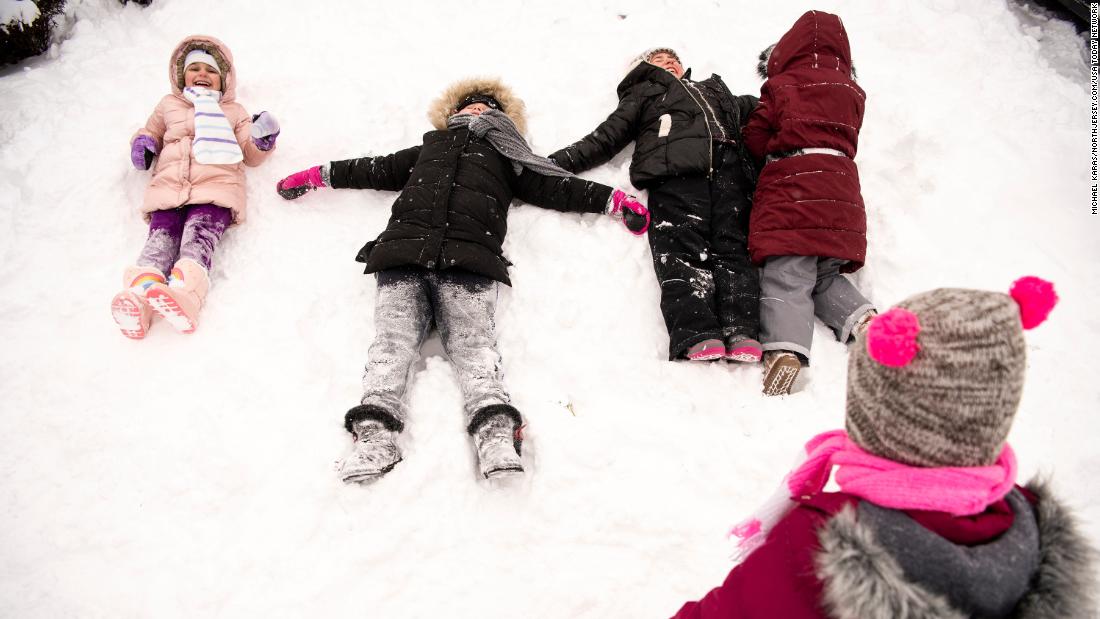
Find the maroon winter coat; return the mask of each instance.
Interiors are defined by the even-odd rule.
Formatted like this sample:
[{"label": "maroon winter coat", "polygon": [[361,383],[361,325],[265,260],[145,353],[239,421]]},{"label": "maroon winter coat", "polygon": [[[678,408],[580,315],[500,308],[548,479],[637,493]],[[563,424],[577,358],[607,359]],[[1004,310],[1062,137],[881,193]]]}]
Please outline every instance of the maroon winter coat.
[{"label": "maroon winter coat", "polygon": [[842,270],[849,273],[863,266],[866,249],[866,219],[854,157],[864,112],[865,93],[851,78],[851,62],[848,38],[838,16],[813,10],[804,14],[775,46],[766,65],[767,81],[762,85],[760,101],[743,130],[744,145],[758,160],[768,155],[785,155],[806,148],[828,148],[847,155],[805,154],[778,159],[766,164],[758,180],[750,222],[749,248],[752,260],[761,265],[768,257],[792,255],[828,257],[849,260]]},{"label": "maroon winter coat", "polygon": [[[673,619],[729,619],[740,618],[827,619],[839,617],[900,616],[896,609],[908,608],[910,617],[948,617],[967,616],[923,586],[909,580],[906,574],[891,573],[881,555],[886,554],[855,516],[861,499],[845,493],[824,493],[801,501],[769,534],[766,542],[730,572],[724,583],[696,602],[686,602]],[[1030,582],[1014,594],[1022,596],[1010,615],[1016,619],[1094,616],[1090,593],[1092,568],[1089,545],[1063,507],[1051,497],[1045,485],[1035,485],[1019,489],[1027,512],[1033,512],[1037,526],[1039,563]],[[900,511],[949,545],[975,547],[998,540],[1010,529],[1018,516],[1004,498],[979,515],[957,518],[944,512]],[[989,572],[953,580],[966,591],[972,584],[980,588]],[[837,544],[837,531],[846,532],[868,546]],[[848,589],[837,595],[837,584]]]}]

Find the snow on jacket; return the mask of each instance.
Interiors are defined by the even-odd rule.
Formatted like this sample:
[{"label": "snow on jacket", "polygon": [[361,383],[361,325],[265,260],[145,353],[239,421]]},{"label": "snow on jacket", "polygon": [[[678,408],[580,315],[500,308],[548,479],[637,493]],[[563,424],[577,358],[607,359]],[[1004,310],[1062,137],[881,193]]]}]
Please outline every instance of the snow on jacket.
[{"label": "snow on jacket", "polygon": [[[684,176],[710,176],[713,166],[713,136],[701,101],[691,93],[682,81],[667,71],[646,62],[639,62],[624,78],[617,88],[619,106],[588,136],[550,155],[563,168],[575,172],[587,170],[607,162],[632,141],[636,142],[630,169],[630,179],[634,186],[644,188],[673,177]],[[698,83],[722,94],[720,109],[714,112],[723,116],[723,125],[735,130],[741,127],[756,103],[756,98],[750,95],[734,96],[718,74]],[[750,161],[740,145],[747,178],[755,178]],[[689,69],[683,79],[691,79]]]},{"label": "snow on jacket", "polygon": [[[852,79],[849,42],[841,20],[835,15],[811,10],[800,17],[775,46],[766,65],[766,82],[762,85],[760,103],[749,118],[742,132],[747,149],[759,160],[767,156],[780,157],[766,164],[758,179],[750,223],[749,250],[754,263],[761,264],[769,257],[791,255],[829,257],[851,261],[842,269],[848,273],[862,267],[866,251],[866,217],[854,158],[864,113],[865,93]],[[823,154],[787,155],[809,148],[831,149],[845,155]]]},{"label": "snow on jacket", "polygon": [[[153,178],[145,194],[142,211],[146,216],[153,211],[170,209],[189,204],[212,204],[231,209],[236,223],[244,222],[246,199],[244,165],[257,166],[267,158],[271,151],[258,150],[250,138],[251,116],[235,99],[237,76],[231,52],[222,42],[210,36],[196,35],[184,39],[172,53],[169,65],[169,78],[172,92],[160,101],[146,123],[135,135],[149,135],[157,142],[158,154],[153,171]],[[223,90],[220,103],[244,156],[243,162],[235,164],[200,164],[193,158],[192,143],[195,136],[194,121],[195,106],[183,96],[183,63],[187,53],[195,49],[202,49],[213,55],[219,65]]]},{"label": "snow on jacket", "polygon": [[673,619],[781,618],[788,619],[962,619],[968,617],[1028,619],[1083,619],[1097,616],[1093,594],[1095,578],[1094,553],[1072,518],[1042,484],[1017,489],[976,516],[956,517],[940,512],[904,512],[882,508],[845,493],[824,493],[803,501],[771,531],[765,543],[731,571],[723,584],[698,601],[685,604]]},{"label": "snow on jacket", "polygon": [[425,133],[422,144],[389,155],[330,162],[331,187],[399,191],[386,230],[360,250],[356,260],[366,263],[366,274],[393,267],[414,265],[437,270],[460,268],[510,285],[507,269],[510,264],[501,251],[507,230],[507,212],[514,197],[537,206],[563,211],[604,213],[613,188],[574,177],[551,177],[538,174],[526,168],[517,176],[509,159],[467,129],[445,129],[446,119],[469,92],[491,93],[520,130],[526,126],[522,103],[502,83],[479,81],[454,86],[435,102],[428,116],[440,130]]}]

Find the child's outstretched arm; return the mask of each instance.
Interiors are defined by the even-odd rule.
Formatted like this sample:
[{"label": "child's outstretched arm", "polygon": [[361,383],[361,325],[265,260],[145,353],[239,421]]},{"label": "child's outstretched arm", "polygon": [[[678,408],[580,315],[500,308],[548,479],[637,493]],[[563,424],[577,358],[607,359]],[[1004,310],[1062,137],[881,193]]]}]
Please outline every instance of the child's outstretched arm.
[{"label": "child's outstretched arm", "polygon": [[515,195],[524,201],[540,207],[563,211],[606,214],[621,221],[632,234],[639,235],[646,233],[650,219],[648,209],[633,196],[625,191],[575,177],[545,176],[524,168],[522,174],[514,180]]},{"label": "child's outstretched arm", "polygon": [[408,181],[413,167],[418,159],[421,147],[415,146],[389,155],[376,157],[366,157],[332,162],[324,165],[315,166],[303,171],[294,173],[278,182],[276,190],[285,199],[295,199],[314,189],[325,187],[342,188],[389,190],[395,191],[402,189]]},{"label": "child's outstretched arm", "polygon": [[559,166],[571,172],[578,173],[610,161],[616,154],[637,137],[639,119],[641,107],[641,100],[637,94],[632,91],[623,96],[618,106],[593,132],[576,142],[549,155]]},{"label": "child's outstretched arm", "polygon": [[145,170],[149,169],[155,156],[159,153],[163,143],[163,138],[166,128],[162,112],[162,104],[158,104],[147,120],[145,126],[137,131],[131,138],[131,162],[137,170]]}]

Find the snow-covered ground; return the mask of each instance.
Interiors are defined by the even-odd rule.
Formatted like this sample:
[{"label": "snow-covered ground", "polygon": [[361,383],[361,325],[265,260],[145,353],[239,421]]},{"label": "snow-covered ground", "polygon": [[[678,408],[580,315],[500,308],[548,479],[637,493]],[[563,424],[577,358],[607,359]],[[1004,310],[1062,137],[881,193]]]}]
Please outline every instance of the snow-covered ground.
[{"label": "snow-covered ground", "polygon": [[[527,485],[499,492],[478,484],[453,372],[434,338],[413,383],[404,462],[373,488],[346,487],[332,470],[349,445],[341,414],[358,400],[362,365],[373,333],[374,284],[352,257],[383,228],[394,193],[328,191],[286,203],[272,189],[288,173],[332,159],[392,152],[420,141],[427,105],[448,82],[472,74],[499,74],[527,100],[533,148],[545,154],[587,133],[616,106],[615,88],[631,58],[647,46],[672,45],[698,76],[719,72],[736,92],[758,92],[755,57],[809,7],[839,13],[847,25],[862,86],[870,93],[858,157],[871,230],[867,266],[855,279],[883,308],[925,288],[958,286],[1005,290],[1016,277],[1033,273],[1055,281],[1062,301],[1046,325],[1028,333],[1030,377],[1013,433],[1023,478],[1046,472],[1100,541],[1099,382],[1094,371],[1100,338],[1100,217],[1089,214],[1088,88],[1081,42],[1068,26],[1021,14],[1001,1],[931,0],[923,3],[702,1],[426,2],[157,0],[147,9],[108,0],[82,0],[70,6],[68,38],[50,52],[0,75],[0,617],[663,617],[720,583],[730,566],[724,533],[772,491],[805,438],[843,423],[846,350],[819,324],[812,365],[795,396],[767,400],[759,394],[760,368],[669,363],[648,246],[603,217],[564,215],[524,205],[512,208],[506,252],[515,265],[498,313],[501,348],[516,403],[527,416]],[[183,35],[209,33],[228,43],[237,58],[240,100],[250,111],[271,110],[284,125],[277,153],[248,175],[250,220],[228,233],[217,255],[201,329],[187,337],[158,322],[146,341],[127,341],[110,320],[108,305],[147,231],[136,210],[150,175],[129,166],[127,141],[167,90],[166,57]],[[613,184],[627,184],[627,155],[585,176]]]}]

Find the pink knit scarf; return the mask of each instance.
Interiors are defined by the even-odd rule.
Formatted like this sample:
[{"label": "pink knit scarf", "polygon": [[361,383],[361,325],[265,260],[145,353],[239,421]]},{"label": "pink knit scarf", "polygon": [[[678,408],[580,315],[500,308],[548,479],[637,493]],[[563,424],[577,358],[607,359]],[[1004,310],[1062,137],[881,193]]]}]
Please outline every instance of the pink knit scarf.
[{"label": "pink knit scarf", "polygon": [[841,490],[880,506],[894,509],[939,511],[961,516],[977,514],[1005,496],[1014,487],[1017,471],[1016,457],[1007,442],[994,465],[981,467],[914,467],[870,454],[851,441],[844,430],[835,430],[814,436],[805,446],[805,460],[787,475],[780,489],[752,516],[735,526],[728,535],[736,541],[735,558],[743,559],[764,542],[769,532],[796,504],[792,499],[807,498],[821,492],[829,479],[833,466],[838,466],[834,479]]}]

